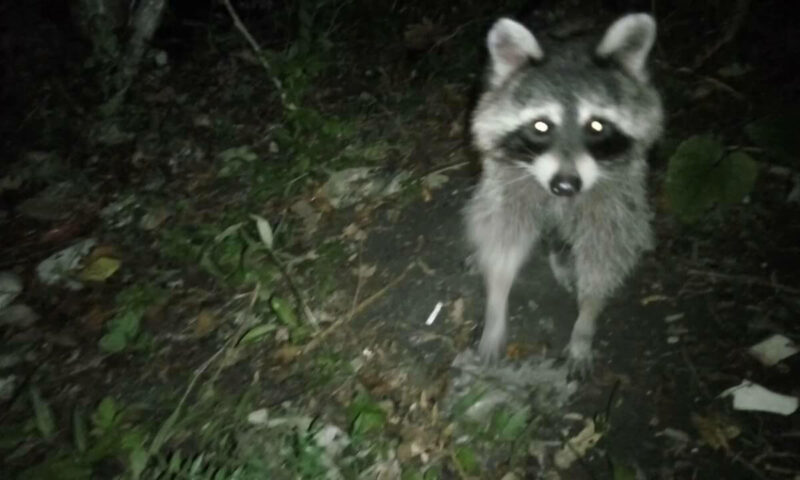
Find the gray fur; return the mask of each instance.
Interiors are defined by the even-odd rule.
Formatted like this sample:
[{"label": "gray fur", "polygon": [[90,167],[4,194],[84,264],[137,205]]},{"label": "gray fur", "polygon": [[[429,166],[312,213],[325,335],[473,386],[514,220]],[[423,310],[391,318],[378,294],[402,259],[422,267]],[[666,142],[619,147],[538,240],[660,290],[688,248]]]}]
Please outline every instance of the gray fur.
[{"label": "gray fur", "polygon": [[[566,351],[571,367],[585,373],[592,365],[591,344],[597,318],[609,296],[620,286],[643,252],[652,247],[651,211],[646,198],[647,153],[662,132],[662,109],[659,96],[650,83],[643,65],[655,36],[655,24],[649,15],[629,15],[615,22],[593,50],[582,43],[542,49],[544,61],[533,65],[506,54],[510,46],[504,43],[506,57],[516,60],[512,70],[501,64],[499,75],[494,71],[504,58],[492,58],[488,85],[472,117],[472,133],[483,162],[483,175],[465,211],[468,237],[485,280],[487,294],[485,324],[478,351],[485,359],[498,359],[505,342],[508,294],[520,267],[541,239],[548,245],[561,245],[550,252],[554,275],[564,287],[576,289],[579,313]],[[523,155],[510,155],[503,145],[512,135],[523,135],[540,118],[552,126],[538,128],[546,131],[546,150]],[[593,149],[604,156],[600,162],[590,151],[587,129],[593,118],[601,120],[602,131],[619,132],[624,150],[609,141],[607,150]],[[555,173],[579,178],[579,191],[570,197],[559,196],[553,186]],[[503,33],[513,21],[498,20],[488,38],[520,38],[519,24],[514,24],[512,36]]]}]

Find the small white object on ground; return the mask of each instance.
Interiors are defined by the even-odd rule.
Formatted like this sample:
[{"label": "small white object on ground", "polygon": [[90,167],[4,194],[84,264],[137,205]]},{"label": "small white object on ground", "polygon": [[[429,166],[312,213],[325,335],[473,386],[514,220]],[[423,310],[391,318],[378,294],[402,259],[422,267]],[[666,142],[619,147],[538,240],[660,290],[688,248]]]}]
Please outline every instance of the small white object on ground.
[{"label": "small white object on ground", "polygon": [[436,305],[431,313],[426,320],[425,324],[428,325],[432,325],[440,312],[442,307],[443,307],[443,304],[440,300]]},{"label": "small white object on ground", "polygon": [[256,425],[263,425],[267,423],[269,415],[268,414],[268,410],[264,408],[254,410],[254,411],[248,414],[247,420],[249,424]]},{"label": "small white object on ground", "polygon": [[773,392],[759,385],[744,379],[740,385],[725,390],[720,397],[733,396],[733,406],[736,410],[759,411],[784,415],[789,415],[795,412],[798,407],[798,398]]},{"label": "small white object on ground", "polygon": [[665,320],[666,323],[672,323],[679,320],[684,319],[682,318],[686,315],[683,313],[676,313],[678,314],[674,314],[666,316],[664,320]]},{"label": "small white object on ground", "polygon": [[772,366],[778,363],[782,360],[800,352],[800,348],[790,339],[783,335],[779,334],[775,334],[754,345],[749,349],[749,353],[766,366]]}]

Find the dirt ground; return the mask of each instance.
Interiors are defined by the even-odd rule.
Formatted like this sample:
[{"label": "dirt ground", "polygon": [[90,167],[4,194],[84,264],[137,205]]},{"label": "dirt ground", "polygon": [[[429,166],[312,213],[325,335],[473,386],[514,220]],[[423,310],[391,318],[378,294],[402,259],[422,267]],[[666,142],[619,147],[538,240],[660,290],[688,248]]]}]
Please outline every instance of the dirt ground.
[{"label": "dirt ground", "polygon": [[[653,154],[650,183],[657,243],[604,311],[595,343],[595,370],[590,379],[569,378],[561,354],[577,313],[573,296],[557,286],[543,257],[534,255],[513,288],[510,303],[510,343],[502,363],[488,367],[474,357],[484,304],[482,280],[470,267],[461,212],[480,171],[465,128],[483,66],[483,34],[499,12],[475,1],[454,9],[412,2],[408,7],[347,4],[326,24],[327,2],[311,9],[319,37],[302,45],[279,20],[307,11],[291,5],[241,6],[252,32],[270,54],[273,72],[265,73],[222,9],[188,9],[179,1],[153,47],[169,54],[167,64],[146,63],[123,108],[109,118],[93,113],[103,96],[93,82],[104,74],[78,59],[92,55],[85,42],[37,2],[27,7],[3,7],[4,64],[3,165],[0,175],[0,467],[3,478],[144,478],[617,479],[800,479],[800,416],[735,409],[723,392],[747,380],[795,399],[800,395],[800,354],[765,367],[747,349],[775,333],[800,342],[800,218],[798,157],[771,158],[742,133],[743,125],[790,108],[800,97],[792,72],[797,32],[772,2],[749,6],[742,24],[720,32],[708,25],[735,25],[739,9],[675,2],[674,9],[655,7],[661,31],[652,68],[669,111],[667,135]],[[725,149],[751,152],[759,164],[759,177],[745,200],[723,208],[712,206],[694,223],[681,222],[666,198],[664,184],[671,156],[685,138],[708,133],[724,140]],[[269,75],[302,102],[294,109],[283,109]],[[363,176],[337,191],[330,182],[345,171]],[[69,248],[74,261],[48,266],[44,261]],[[535,7],[503,9],[540,20]]]}]

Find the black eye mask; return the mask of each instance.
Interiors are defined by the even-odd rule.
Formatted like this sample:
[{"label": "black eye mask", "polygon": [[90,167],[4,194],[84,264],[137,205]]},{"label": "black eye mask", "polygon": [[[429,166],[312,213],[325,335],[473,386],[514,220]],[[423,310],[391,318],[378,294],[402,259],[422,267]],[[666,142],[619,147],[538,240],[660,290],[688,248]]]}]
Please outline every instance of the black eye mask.
[{"label": "black eye mask", "polygon": [[[613,123],[600,119],[590,119],[583,128],[583,138],[587,150],[594,159],[601,162],[606,161],[611,161],[627,152],[631,147],[632,143],[632,139],[615,127]],[[598,131],[592,128],[593,122],[599,122],[602,130]]]},{"label": "black eye mask", "polygon": [[[521,159],[527,159],[533,156],[540,155],[549,149],[553,142],[553,135],[555,127],[551,122],[541,119],[536,119],[508,134],[502,139],[499,145],[504,154],[512,158]],[[544,123],[545,131],[540,131],[537,127],[543,127],[539,123]]]}]

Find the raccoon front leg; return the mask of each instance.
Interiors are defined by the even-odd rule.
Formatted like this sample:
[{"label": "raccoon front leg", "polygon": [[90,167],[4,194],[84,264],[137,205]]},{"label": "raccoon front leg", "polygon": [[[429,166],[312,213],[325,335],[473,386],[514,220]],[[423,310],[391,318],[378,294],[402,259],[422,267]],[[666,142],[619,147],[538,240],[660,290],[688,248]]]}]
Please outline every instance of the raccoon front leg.
[{"label": "raccoon front leg", "polygon": [[596,327],[597,318],[600,314],[605,303],[604,296],[589,292],[583,292],[578,294],[579,313],[571,334],[570,340],[566,348],[568,366],[570,373],[583,377],[589,376],[593,368],[593,360],[592,343]]},{"label": "raccoon front leg", "polygon": [[505,344],[507,328],[507,310],[509,294],[515,278],[525,260],[530,246],[530,242],[521,243],[501,249],[498,245],[484,245],[478,253],[481,261],[487,295],[484,327],[479,345],[479,354],[488,361],[495,361],[500,358],[502,350]]},{"label": "raccoon front leg", "polygon": [[[609,296],[619,287],[638,260],[641,253],[651,242],[650,230],[645,214],[627,219],[626,223],[610,221],[605,224],[595,224],[591,230],[573,246],[577,284],[578,308],[579,312],[566,350],[570,372],[584,376],[590,372],[593,365],[592,342],[596,328],[596,321],[603,309]],[[623,224],[631,225],[626,231],[618,226]]]}]

